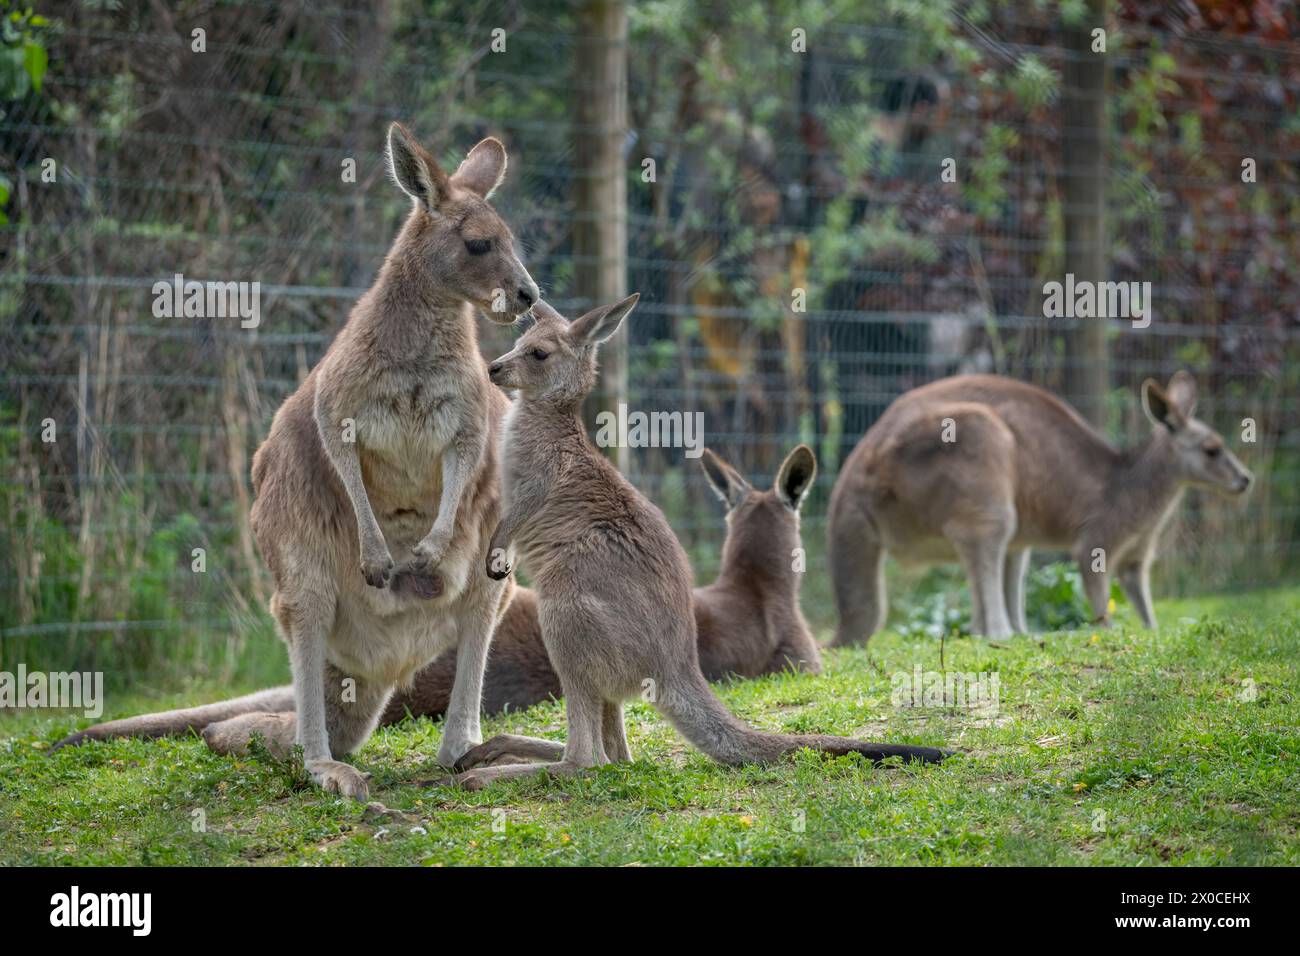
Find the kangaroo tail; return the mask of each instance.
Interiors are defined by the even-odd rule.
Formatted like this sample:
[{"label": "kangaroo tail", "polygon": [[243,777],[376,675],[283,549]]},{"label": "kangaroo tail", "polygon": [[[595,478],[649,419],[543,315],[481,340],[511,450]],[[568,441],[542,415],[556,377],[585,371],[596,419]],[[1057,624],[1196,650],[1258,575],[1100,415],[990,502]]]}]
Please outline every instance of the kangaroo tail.
[{"label": "kangaroo tail", "polygon": [[200,731],[211,724],[244,714],[259,712],[276,713],[294,711],[293,687],[285,685],[229,700],[196,707],[173,710],[104,722],[73,733],[50,748],[50,752],[68,746],[77,746],[89,740],[102,740],[121,737],[158,738]]},{"label": "kangaroo tail", "polygon": [[857,752],[877,763],[894,756],[930,763],[942,761],[950,753],[937,748],[875,743],[827,735],[791,735],[760,732],[749,727],[734,717],[717,698],[703,676],[697,672],[684,674],[661,689],[657,707],[687,741],[712,758],[724,764],[769,763],[805,747],[835,756]]}]

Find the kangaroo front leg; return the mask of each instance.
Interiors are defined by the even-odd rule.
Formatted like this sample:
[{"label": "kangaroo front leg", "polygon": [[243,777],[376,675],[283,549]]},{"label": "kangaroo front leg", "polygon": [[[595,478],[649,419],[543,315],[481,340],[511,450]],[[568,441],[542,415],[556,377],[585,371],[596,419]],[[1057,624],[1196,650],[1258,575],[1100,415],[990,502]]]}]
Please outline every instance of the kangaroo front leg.
[{"label": "kangaroo front leg", "polygon": [[360,460],[355,441],[344,441],[343,416],[338,414],[327,378],[321,377],[317,384],[314,407],[316,423],[326,455],[333,466],[351,502],[357,523],[361,571],[368,585],[379,588],[387,587],[392,576],[394,564],[382,532],[375,517],[364,483]]},{"label": "kangaroo front leg", "polygon": [[1019,633],[1028,633],[1025,611],[1025,582],[1031,554],[1030,549],[1026,548],[1016,551],[1008,550],[1004,570],[1003,581],[1007,614],[1012,628]]},{"label": "kangaroo front leg", "polygon": [[442,489],[436,518],[429,532],[412,550],[419,570],[433,570],[441,561],[453,537],[461,500],[485,448],[486,436],[482,430],[474,429],[457,436],[442,455]]},{"label": "kangaroo front leg", "polygon": [[508,576],[512,569],[509,557],[509,550],[516,532],[526,517],[535,513],[541,508],[546,498],[546,489],[539,485],[523,487],[511,501],[509,507],[501,517],[491,537],[485,561],[485,569],[488,576],[496,581]]},{"label": "kangaroo front leg", "polygon": [[971,591],[974,614],[973,625],[975,632],[991,639],[1000,639],[1012,636],[1012,628],[1007,616],[1002,575],[1005,561],[1005,539],[986,537],[953,541],[966,570]]},{"label": "kangaroo front leg", "polygon": [[1148,561],[1123,565],[1119,571],[1120,585],[1146,628],[1155,629],[1157,625],[1150,593],[1150,567]]},{"label": "kangaroo front leg", "polygon": [[1076,550],[1076,560],[1078,564],[1086,597],[1093,614],[1092,623],[1103,627],[1109,627],[1109,607],[1110,581],[1105,562],[1105,551],[1101,548],[1084,546]]}]

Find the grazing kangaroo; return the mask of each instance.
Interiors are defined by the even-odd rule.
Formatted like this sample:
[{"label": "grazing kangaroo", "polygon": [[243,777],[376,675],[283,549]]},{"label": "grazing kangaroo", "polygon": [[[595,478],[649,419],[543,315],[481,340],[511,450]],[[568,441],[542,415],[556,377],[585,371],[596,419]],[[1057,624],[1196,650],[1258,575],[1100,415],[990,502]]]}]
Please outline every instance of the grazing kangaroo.
[{"label": "grazing kangaroo", "polygon": [[976,632],[996,639],[1025,630],[1024,581],[1032,547],[1070,549],[1080,568],[1088,602],[1098,623],[1108,624],[1109,580],[1114,572],[1145,626],[1155,627],[1148,577],[1160,534],[1189,484],[1238,494],[1247,490],[1253,478],[1211,427],[1193,417],[1197,389],[1191,375],[1180,370],[1163,389],[1151,378],[1142,385],[1142,403],[1154,429],[1145,444],[1117,451],[1073,409],[1041,388],[988,374],[953,377],[911,390],[893,402],[845,461],[832,494],[828,519],[829,560],[840,619],[835,645],[863,643],[885,623],[884,557],[888,551],[905,561],[927,563],[961,560],[970,582]]},{"label": "grazing kangaroo", "polygon": [[[727,463],[707,449],[701,461],[712,487],[727,505],[727,531],[719,574],[713,584],[693,590],[700,668],[709,681],[731,675],[751,677],[792,668],[816,674],[822,670],[818,646],[801,613],[798,599],[800,576],[793,568],[792,551],[800,546],[798,510],[815,474],[815,457],[801,444],[788,455],[771,490],[756,491]],[[517,587],[493,634],[482,686],[482,710],[488,714],[520,709],[562,695],[561,683],[546,654],[539,621],[537,595],[530,589]],[[284,686],[221,702],[104,722],[84,729],[59,742],[56,747],[115,737],[160,737],[204,730],[209,725],[244,713],[289,711],[294,707],[292,686]],[[417,673],[411,688],[393,693],[378,724],[393,725],[409,715],[438,718],[448,710],[457,670],[457,652],[448,651]],[[405,573],[399,573],[389,584],[396,591],[405,589]]]},{"label": "grazing kangaroo", "polygon": [[[300,743],[311,779],[327,790],[364,800],[369,788],[362,772],[334,758],[357,749],[369,737],[395,686],[407,686],[416,672],[444,650],[457,644],[457,676],[437,760],[448,766],[480,740],[479,701],[484,662],[495,621],[509,597],[508,589],[475,570],[498,515],[496,435],[506,403],[490,383],[478,349],[474,305],[503,325],[512,322],[538,299],[538,288],[513,251],[513,236],[486,200],[504,176],[507,153],[495,138],[478,143],[451,177],[396,123],[388,136],[388,159],[393,179],[412,198],[412,208],[372,287],[361,297],[323,358],[280,408],[254,460],[251,526],[275,585],[270,608],[289,650],[293,676],[292,710],[279,690],[255,695],[257,707],[204,727],[205,741],[218,752],[238,752],[258,733],[275,753]],[[397,571],[408,587],[388,587]]]},{"label": "grazing kangaroo", "polygon": [[[581,403],[596,381],[596,346],[613,334],[639,298],[634,295],[616,304],[597,308],[570,324],[542,302],[534,310],[536,320],[511,351],[490,365],[491,381],[520,393],[506,417],[502,439],[502,515],[486,556],[486,574],[495,580],[507,577],[515,548],[535,580],[543,642],[564,691],[568,729],[567,743],[509,735],[497,736],[463,756],[457,782],[472,789],[545,770],[565,774],[614,761],[631,760],[623,724],[623,701],[643,693],[689,742],[723,764],[766,762],[804,747],[834,754],[858,752],[878,761],[895,756],[938,762],[945,754],[934,748],[876,744],[830,736],[761,733],[741,724],[720,703],[700,672],[689,563],[661,511],[644,498],[590,442],[580,414]],[[549,762],[478,766],[485,763],[536,758]]]}]

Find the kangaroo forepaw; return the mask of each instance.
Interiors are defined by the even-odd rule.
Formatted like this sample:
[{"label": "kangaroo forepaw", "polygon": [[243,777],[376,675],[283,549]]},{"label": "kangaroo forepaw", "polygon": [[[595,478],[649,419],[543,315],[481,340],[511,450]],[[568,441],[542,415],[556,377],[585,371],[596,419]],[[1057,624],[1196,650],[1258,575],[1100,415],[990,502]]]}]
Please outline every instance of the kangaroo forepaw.
[{"label": "kangaroo forepaw", "polygon": [[382,589],[388,587],[394,571],[394,563],[389,553],[385,549],[382,553],[362,554],[360,562],[361,572],[369,586]]},{"label": "kangaroo forepaw", "polygon": [[305,765],[315,783],[327,792],[363,801],[367,800],[369,792],[368,782],[370,775],[342,762],[331,760],[307,761]]},{"label": "kangaroo forepaw", "polygon": [[450,535],[430,533],[412,548],[413,562],[412,566],[421,570],[431,570],[437,567],[444,557],[450,544]]}]

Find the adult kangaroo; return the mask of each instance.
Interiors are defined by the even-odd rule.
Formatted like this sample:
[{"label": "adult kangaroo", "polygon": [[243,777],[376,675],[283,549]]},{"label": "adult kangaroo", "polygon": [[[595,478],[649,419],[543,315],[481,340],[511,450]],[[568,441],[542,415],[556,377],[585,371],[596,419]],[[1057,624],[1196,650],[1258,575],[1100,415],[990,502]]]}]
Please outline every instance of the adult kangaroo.
[{"label": "adult kangaroo", "polygon": [[[893,756],[930,761],[942,760],[943,752],[933,748],[878,744],[824,735],[788,735],[758,732],[741,723],[720,704],[700,670],[689,563],[661,511],[643,497],[589,441],[579,409],[595,381],[597,345],[613,334],[638,299],[635,295],[613,305],[596,308],[570,324],[542,302],[534,310],[536,320],[510,351],[489,366],[493,382],[519,392],[507,418],[502,439],[502,516],[485,559],[486,576],[501,580],[509,574],[515,548],[536,585],[543,643],[564,691],[568,729],[567,743],[510,735],[495,737],[462,757],[458,783],[471,788],[539,772],[568,773],[630,757],[622,716],[624,700],[642,694],[695,746],[722,764],[766,762],[805,747],[837,755],[855,751],[877,761]],[[536,758],[549,762],[478,765]]]},{"label": "adult kangaroo", "polygon": [[[812,451],[802,444],[789,452],[771,489],[756,490],[723,459],[707,449],[700,461],[711,486],[727,507],[727,530],[719,573],[713,584],[693,590],[700,668],[711,681],[732,675],[750,677],[791,669],[821,673],[819,648],[801,613],[798,596],[801,575],[793,569],[792,552],[800,546],[798,510],[815,476],[816,464]],[[482,686],[482,710],[488,714],[520,709],[562,695],[563,689],[543,646],[536,591],[517,586],[493,634]],[[158,737],[198,731],[239,714],[293,709],[293,687],[284,686],[226,701],[104,722],[79,731],[58,743],[57,747],[116,737]],[[409,715],[438,718],[448,710],[457,672],[457,652],[450,649],[418,672],[410,689],[394,691],[378,723],[392,725]],[[400,592],[407,587],[406,572],[399,573],[389,585]]]},{"label": "adult kangaroo", "polygon": [[1115,449],[1071,407],[1038,387],[989,374],[953,377],[911,390],[894,401],[845,461],[832,493],[828,518],[829,559],[839,619],[835,645],[863,643],[884,624],[886,609],[884,561],[887,552],[909,562],[932,563],[961,560],[970,581],[976,633],[998,638],[1025,631],[1024,582],[1032,547],[1069,549],[1078,562],[1088,601],[1097,623],[1108,624],[1109,580],[1114,572],[1145,626],[1155,627],[1148,577],[1160,534],[1188,485],[1241,494],[1253,478],[1212,428],[1194,417],[1197,390],[1192,375],[1180,370],[1164,388],[1149,378],[1142,385],[1142,404],[1154,427],[1148,440],[1128,450]]},{"label": "adult kangaroo", "polygon": [[[538,299],[538,288],[513,251],[513,236],[486,200],[506,173],[506,151],[495,138],[479,142],[450,177],[401,125],[393,124],[387,140],[391,175],[413,205],[372,287],[361,297],[323,358],[279,410],[253,464],[252,529],[275,586],[269,606],[290,654],[293,678],[292,710],[282,710],[284,695],[264,691],[258,708],[206,726],[203,736],[215,751],[237,752],[259,733],[275,753],[300,743],[311,778],[326,790],[364,800],[369,788],[362,772],[334,758],[357,749],[371,734],[392,692],[448,647],[457,646],[457,672],[437,760],[448,766],[480,740],[479,701],[484,662],[495,622],[510,591],[478,570],[498,514],[497,433],[506,402],[490,383],[477,343],[475,305],[497,323],[510,324]],[[396,573],[410,584],[404,589],[389,587]]]}]

